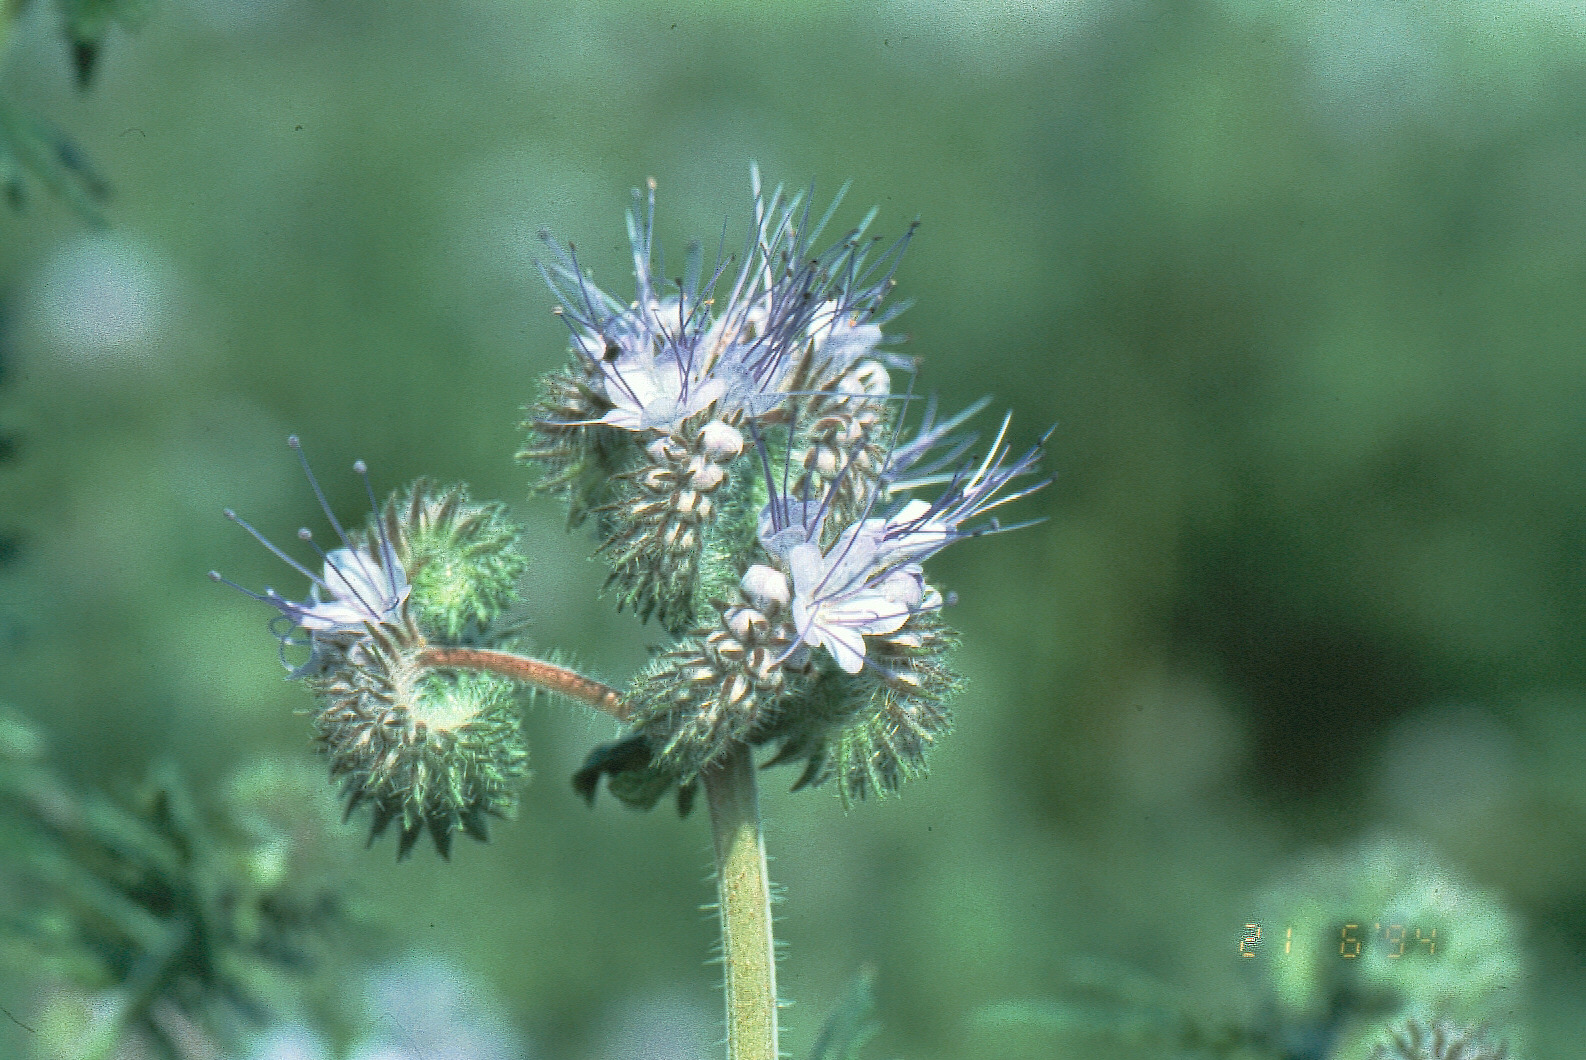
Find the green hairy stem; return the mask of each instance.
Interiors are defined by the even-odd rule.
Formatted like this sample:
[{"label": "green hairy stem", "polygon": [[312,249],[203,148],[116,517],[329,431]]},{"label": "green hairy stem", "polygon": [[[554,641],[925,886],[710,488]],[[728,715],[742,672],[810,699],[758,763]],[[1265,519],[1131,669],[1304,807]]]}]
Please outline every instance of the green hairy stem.
[{"label": "green hairy stem", "polygon": [[702,773],[713,829],[724,964],[729,1060],[778,1060],[777,1002],[769,885],[751,748],[740,744],[717,766]]},{"label": "green hairy stem", "polygon": [[[741,743],[702,775],[713,832],[724,967],[729,1060],[778,1060],[774,940],[770,909],[770,892],[751,748]],[[565,668],[504,651],[428,647],[418,656],[421,663],[439,668],[482,670],[510,677],[581,702],[593,709],[625,720],[627,712],[617,691]]]}]

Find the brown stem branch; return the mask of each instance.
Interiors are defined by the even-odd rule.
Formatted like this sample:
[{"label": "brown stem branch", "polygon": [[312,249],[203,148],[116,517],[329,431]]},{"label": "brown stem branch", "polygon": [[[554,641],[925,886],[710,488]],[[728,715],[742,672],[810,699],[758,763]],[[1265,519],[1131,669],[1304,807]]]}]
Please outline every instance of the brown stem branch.
[{"label": "brown stem branch", "polygon": [[509,652],[489,649],[428,646],[419,651],[417,660],[420,665],[434,668],[491,672],[560,695],[623,721],[629,717],[621,696],[616,689],[561,666]]}]

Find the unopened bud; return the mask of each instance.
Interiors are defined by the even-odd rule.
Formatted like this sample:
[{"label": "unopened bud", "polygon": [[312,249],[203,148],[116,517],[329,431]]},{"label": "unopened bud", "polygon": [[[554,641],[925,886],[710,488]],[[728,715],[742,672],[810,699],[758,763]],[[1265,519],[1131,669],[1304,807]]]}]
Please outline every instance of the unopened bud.
[{"label": "unopened bud", "polygon": [[874,397],[890,394],[890,377],[884,366],[877,361],[867,360],[856,366],[840,383],[840,389],[846,392],[859,392]]},{"label": "unopened bud", "polygon": [[740,586],[745,596],[755,607],[763,612],[781,610],[789,605],[791,598],[790,588],[786,576],[773,568],[762,564],[756,564],[749,567],[741,580]]},{"label": "unopened bud", "polygon": [[725,463],[737,458],[743,452],[744,442],[742,434],[736,429],[719,420],[707,423],[701,430],[699,436],[699,451],[709,459],[717,463]]}]

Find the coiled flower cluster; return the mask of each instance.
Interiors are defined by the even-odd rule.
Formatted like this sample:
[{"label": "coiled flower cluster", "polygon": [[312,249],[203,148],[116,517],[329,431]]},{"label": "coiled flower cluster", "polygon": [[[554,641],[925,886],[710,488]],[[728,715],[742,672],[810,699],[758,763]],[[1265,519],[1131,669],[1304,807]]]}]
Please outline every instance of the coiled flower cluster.
[{"label": "coiled flower cluster", "polygon": [[637,291],[630,303],[597,288],[575,253],[545,235],[552,259],[543,268],[572,336],[572,364],[549,375],[525,422],[529,440],[518,458],[538,468],[538,489],[565,498],[572,527],[594,514],[618,603],[678,634],[690,629],[701,611],[700,566],[732,467],[745,451],[745,425],[800,421],[815,425],[800,445],[811,466],[836,476],[836,465],[865,450],[890,407],[886,363],[905,363],[880,349],[883,301],[908,235],[874,256],[875,241],[863,240],[864,223],[824,252],[812,249],[831,211],[812,221],[806,196],[765,195],[754,174],[750,236],[736,265],[720,257],[707,276],[699,244],[690,247],[684,276],[664,291],[653,274],[654,183],[628,216]]},{"label": "coiled flower cluster", "polygon": [[916,366],[884,349],[882,304],[908,235],[868,260],[876,241],[861,238],[871,218],[824,251],[813,245],[831,210],[812,224],[807,196],[765,195],[754,174],[750,236],[742,258],[704,270],[697,245],[674,291],[660,292],[652,275],[654,186],[628,220],[638,292],[627,304],[596,288],[573,249],[546,238],[553,257],[544,270],[572,332],[572,364],[551,374],[527,419],[529,441],[519,458],[539,468],[538,489],[564,497],[572,527],[592,516],[620,607],[655,616],[675,638],[634,681],[623,698],[631,732],[592,754],[575,783],[590,798],[602,777],[622,800],[646,808],[674,787],[686,808],[698,777],[741,745],[772,747],[771,761],[803,764],[796,787],[833,781],[845,801],[893,790],[925,769],[926,752],[951,726],[947,702],[962,682],[944,658],[957,639],[939,615],[947,599],[926,581],[922,563],[955,540],[1005,528],[986,513],[1045,484],[1034,480],[1041,444],[1016,457],[1006,444],[1007,421],[985,452],[969,460],[975,437],[959,429],[985,402],[939,422],[933,400],[918,419],[909,415],[913,389],[897,392],[892,377]]},{"label": "coiled flower cluster", "polygon": [[[628,693],[634,726],[652,750],[655,764],[685,785],[724,756],[736,743],[775,745],[774,762],[804,762],[796,787],[833,780],[844,800],[895,790],[903,780],[923,772],[927,750],[951,725],[947,702],[962,682],[944,659],[956,638],[939,616],[945,597],[925,580],[922,563],[954,540],[1002,528],[994,522],[974,522],[988,510],[1040,487],[1040,482],[1003,493],[1011,483],[1033,473],[1040,447],[1011,459],[1001,433],[982,459],[952,471],[945,490],[935,501],[909,500],[886,515],[873,515],[882,486],[859,498],[870,514],[842,525],[835,483],[818,500],[784,494],[767,442],[758,442],[766,504],[759,514],[754,548],[719,558],[742,572],[730,598],[717,602],[718,622],[691,632],[653,662]],[[884,460],[878,482],[895,484],[903,466]]]},{"label": "coiled flower cluster", "polygon": [[[314,692],[313,732],[341,789],[348,817],[365,804],[371,809],[371,841],[396,824],[399,858],[427,831],[444,858],[457,831],[481,840],[488,838],[487,818],[509,816],[516,808],[518,783],[527,773],[527,752],[518,717],[518,689],[511,680],[490,673],[450,671],[427,662],[425,652],[448,646],[504,647],[513,641],[515,627],[502,621],[527,562],[518,546],[518,532],[499,505],[475,505],[461,486],[440,487],[423,480],[378,505],[361,461],[355,466],[368,492],[371,512],[365,528],[348,530],[337,520],[305,459],[303,470],[342,546],[327,553],[316,545],[309,529],[297,535],[317,550],[324,565],[319,574],[295,561],[232,511],[226,514],[311,582],[310,598],[295,602],[268,588],[263,593],[241,590],[278,610],[275,628],[283,651],[307,649],[307,660],[287,669]],[[295,436],[288,443],[302,456]]]},{"label": "coiled flower cluster", "polygon": [[597,288],[571,246],[552,241],[544,273],[571,333],[571,363],[549,374],[528,414],[522,460],[538,470],[536,488],[566,501],[570,528],[592,521],[619,607],[655,619],[673,639],[623,693],[559,666],[512,652],[521,625],[507,620],[526,561],[501,506],[471,503],[464,489],[421,482],[379,504],[358,462],[371,512],[363,527],[341,525],[293,439],[307,479],[339,543],[325,552],[306,528],[297,535],[319,558],[305,566],[231,511],[225,513],[311,583],[307,599],[242,590],[273,608],[283,662],[316,696],[313,730],[350,813],[369,807],[372,839],[395,824],[400,858],[427,832],[443,857],[457,832],[485,839],[489,817],[510,814],[528,761],[517,712],[520,687],[548,689],[625,721],[627,734],[591,753],[574,786],[591,799],[602,779],[620,800],[647,808],[672,791],[686,812],[702,775],[744,747],[767,746],[770,761],[802,765],[795,788],[832,782],[845,801],[890,791],[925,769],[927,752],[952,724],[947,702],[963,682],[945,659],[957,638],[939,615],[949,598],[928,582],[922,564],[955,540],[1007,529],[988,513],[1045,485],[1034,478],[1043,440],[1019,456],[1007,444],[1008,421],[977,457],[975,435],[960,429],[985,401],[945,419],[893,381],[916,365],[887,350],[883,327],[901,307],[882,308],[909,234],[887,244],[864,235],[871,217],[823,250],[815,243],[838,203],[813,218],[808,196],[764,191],[753,172],[749,234],[741,256],[718,256],[708,271],[698,245],[690,247],[682,277],[664,289],[653,272],[654,188],[638,193],[628,226],[637,291],[627,302]]}]

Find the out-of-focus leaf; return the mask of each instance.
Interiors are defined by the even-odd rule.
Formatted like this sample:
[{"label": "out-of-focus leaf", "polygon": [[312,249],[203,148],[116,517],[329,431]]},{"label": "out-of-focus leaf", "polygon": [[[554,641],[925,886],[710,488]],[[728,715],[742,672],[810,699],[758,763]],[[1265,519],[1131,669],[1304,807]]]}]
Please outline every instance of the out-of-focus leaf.
[{"label": "out-of-focus leaf", "polygon": [[844,998],[826,1019],[810,1055],[810,1060],[858,1060],[861,1049],[879,1030],[879,1025],[874,1019],[874,969],[868,968],[862,970]]},{"label": "out-of-focus leaf", "polygon": [[27,203],[29,179],[39,183],[49,192],[62,200],[86,223],[98,229],[107,225],[102,206],[110,196],[109,186],[97,173],[74,142],[62,133],[46,124],[22,114],[11,101],[0,96],[0,191],[11,208],[19,209]]}]

